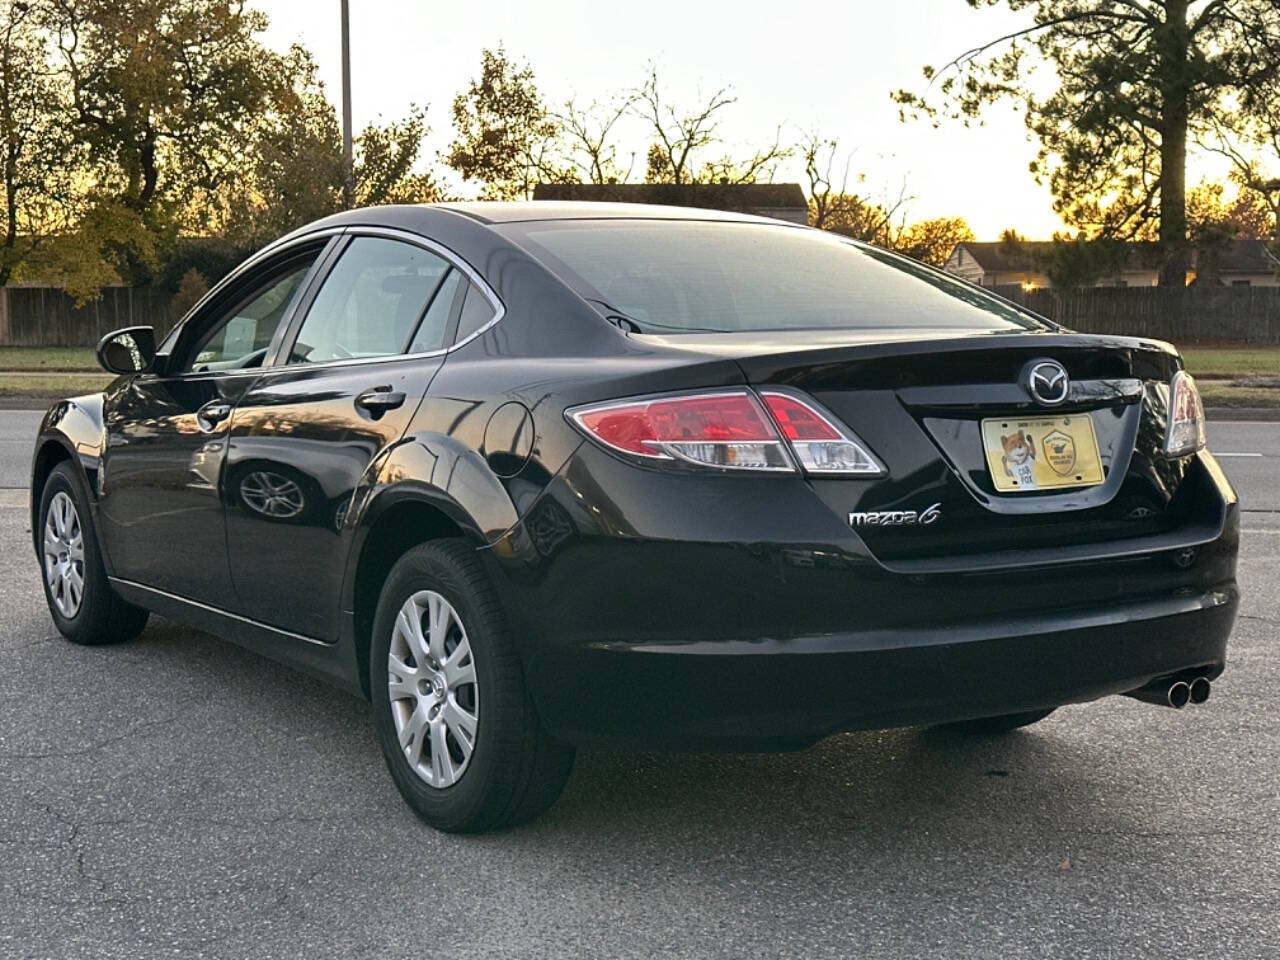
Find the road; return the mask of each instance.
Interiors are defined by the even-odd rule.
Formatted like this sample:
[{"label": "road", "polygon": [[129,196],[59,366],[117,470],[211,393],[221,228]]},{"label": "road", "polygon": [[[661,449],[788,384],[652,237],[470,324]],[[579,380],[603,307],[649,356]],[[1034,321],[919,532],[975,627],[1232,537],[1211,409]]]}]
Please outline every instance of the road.
[{"label": "road", "polygon": [[[0,491],[0,951],[3,957],[674,957],[1280,957],[1280,659],[1275,655],[1280,604],[1280,504],[1280,425],[1213,423],[1209,442],[1219,452],[1264,454],[1222,459],[1248,506],[1240,571],[1246,598],[1225,673],[1207,706],[1175,712],[1120,698],[1064,709],[1029,731],[986,741],[921,728],[837,736],[801,754],[724,756],[582,752],[563,799],[540,821],[510,832],[473,838],[441,836],[421,826],[401,803],[376,754],[367,705],[200,633],[156,620],[136,642],[110,649],[79,648],[56,639],[41,598],[22,490]],[[22,487],[36,415],[0,413],[0,483]]]}]

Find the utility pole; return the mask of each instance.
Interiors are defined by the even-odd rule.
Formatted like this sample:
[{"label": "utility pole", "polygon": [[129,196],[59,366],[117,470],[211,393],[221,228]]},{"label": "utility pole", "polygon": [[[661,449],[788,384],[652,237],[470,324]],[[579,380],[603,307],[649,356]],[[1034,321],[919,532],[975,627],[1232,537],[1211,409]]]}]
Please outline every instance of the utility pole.
[{"label": "utility pole", "polygon": [[349,8],[349,0],[341,0],[342,89],[343,139],[344,169],[343,174],[343,195],[344,209],[351,209],[354,205],[354,187],[350,53]]}]

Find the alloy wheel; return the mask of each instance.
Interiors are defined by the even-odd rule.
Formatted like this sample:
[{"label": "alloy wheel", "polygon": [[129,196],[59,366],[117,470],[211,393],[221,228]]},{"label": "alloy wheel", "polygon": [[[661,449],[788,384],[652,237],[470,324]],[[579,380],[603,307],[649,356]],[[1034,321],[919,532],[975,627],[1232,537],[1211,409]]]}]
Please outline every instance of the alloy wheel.
[{"label": "alloy wheel", "polygon": [[479,692],[474,661],[466,630],[456,610],[441,594],[423,589],[408,598],[397,613],[387,663],[389,698],[399,746],[414,773],[430,786],[442,789],[455,784],[465,773],[474,751],[479,718]]},{"label": "alloy wheel", "polygon": [[44,526],[43,547],[46,580],[52,600],[59,613],[68,620],[74,618],[82,605],[84,590],[84,554],[83,531],[74,502],[65,491],[57,491],[49,503]]}]

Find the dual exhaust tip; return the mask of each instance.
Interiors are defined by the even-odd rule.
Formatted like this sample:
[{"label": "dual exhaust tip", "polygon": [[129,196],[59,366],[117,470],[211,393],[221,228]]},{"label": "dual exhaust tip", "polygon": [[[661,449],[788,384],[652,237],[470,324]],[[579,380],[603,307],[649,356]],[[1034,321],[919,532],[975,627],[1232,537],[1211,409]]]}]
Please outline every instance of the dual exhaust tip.
[{"label": "dual exhaust tip", "polygon": [[1126,694],[1136,699],[1161,706],[1181,709],[1189,704],[1198,705],[1208,702],[1211,692],[1211,682],[1206,676],[1164,678],[1153,682],[1142,688]]}]

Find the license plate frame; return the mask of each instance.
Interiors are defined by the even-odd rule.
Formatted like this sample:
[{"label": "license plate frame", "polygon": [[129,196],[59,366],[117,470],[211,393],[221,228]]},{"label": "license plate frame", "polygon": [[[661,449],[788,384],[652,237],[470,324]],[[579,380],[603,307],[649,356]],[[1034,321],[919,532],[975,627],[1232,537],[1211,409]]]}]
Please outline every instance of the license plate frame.
[{"label": "license plate frame", "polygon": [[1055,416],[1016,416],[984,418],[980,425],[980,436],[991,482],[997,493],[1028,493],[1047,490],[1077,489],[1101,484],[1104,479],[1096,432],[1092,418],[1087,412]]}]

